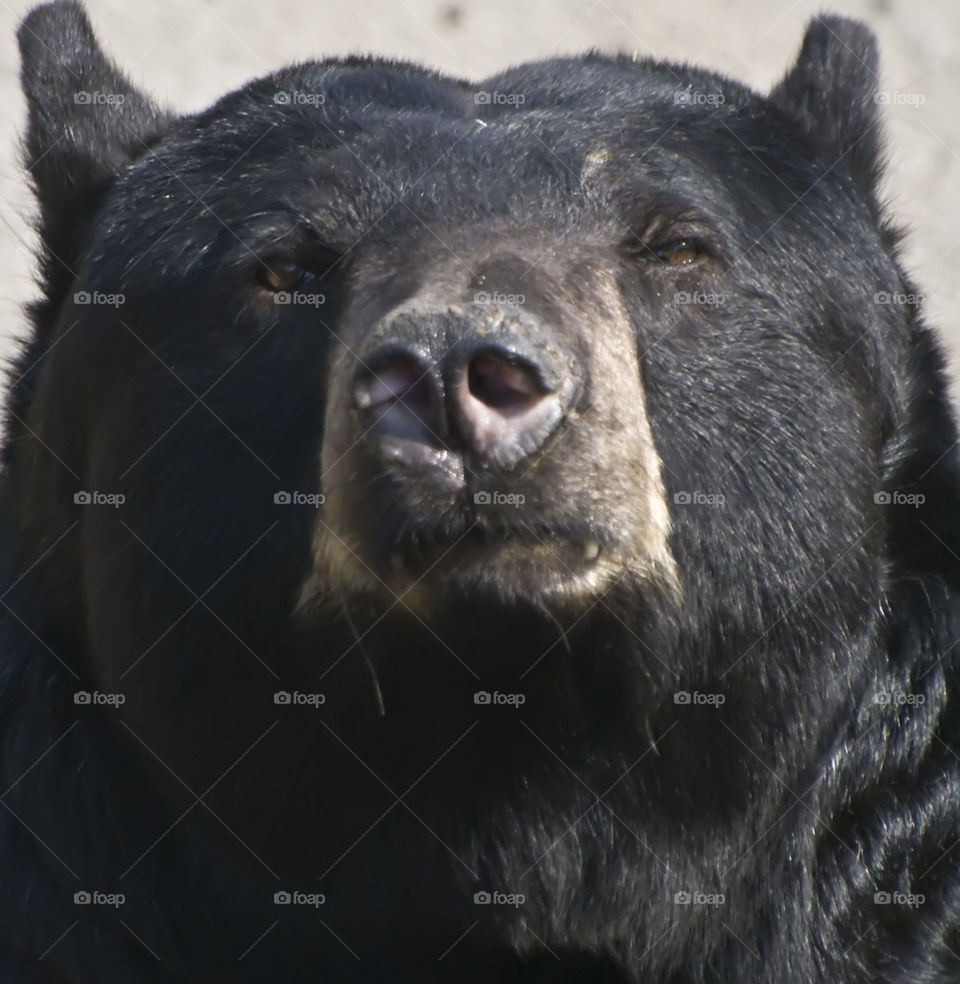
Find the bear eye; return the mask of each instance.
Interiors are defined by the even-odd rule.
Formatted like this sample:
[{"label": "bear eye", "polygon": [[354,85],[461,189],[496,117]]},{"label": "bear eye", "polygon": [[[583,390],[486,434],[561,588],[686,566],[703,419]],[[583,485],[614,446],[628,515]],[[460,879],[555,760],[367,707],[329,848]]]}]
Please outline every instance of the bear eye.
[{"label": "bear eye", "polygon": [[697,241],[686,239],[680,239],[654,249],[653,253],[657,260],[672,266],[688,265],[695,262],[703,256],[705,252]]},{"label": "bear eye", "polygon": [[257,277],[262,286],[274,292],[283,292],[292,290],[302,282],[307,275],[306,270],[294,262],[283,258],[267,258],[258,266]]}]

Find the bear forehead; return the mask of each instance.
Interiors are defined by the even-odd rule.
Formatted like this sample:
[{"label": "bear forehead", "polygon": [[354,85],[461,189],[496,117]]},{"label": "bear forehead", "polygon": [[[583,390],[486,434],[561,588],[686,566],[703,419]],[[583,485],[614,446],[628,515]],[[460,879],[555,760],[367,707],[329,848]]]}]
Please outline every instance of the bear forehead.
[{"label": "bear forehead", "polygon": [[[400,200],[422,218],[468,216],[473,222],[505,210],[521,221],[545,217],[553,226],[577,225],[596,203],[615,206],[619,222],[637,223],[628,210],[654,211],[649,201],[668,188],[674,206],[696,207],[719,223],[735,218],[745,198],[728,193],[730,181],[768,169],[758,154],[772,161],[780,175],[763,186],[762,193],[781,212],[823,173],[795,154],[805,141],[796,132],[789,151],[778,144],[756,151],[758,126],[777,126],[777,113],[759,123],[764,100],[735,84],[709,76],[680,79],[671,67],[570,60],[561,64],[538,63],[471,85],[391,62],[302,66],[260,80],[225,97],[208,111],[185,119],[120,176],[118,213],[159,216],[196,196],[217,207],[219,214],[236,218],[238,211],[328,213],[332,229],[362,226],[380,219],[386,208]],[[713,133],[709,142],[699,139],[706,128]],[[691,94],[715,100],[698,103]],[[594,216],[603,225],[603,207]]]},{"label": "bear forehead", "polygon": [[[447,78],[411,65],[372,60],[302,64],[248,84],[191,119],[180,130],[188,139],[203,140],[205,163],[222,150],[225,164],[242,152],[245,168],[264,160],[280,175],[307,157],[344,148],[354,159],[335,161],[340,171],[372,169],[382,181],[402,181],[426,165],[443,173],[465,166],[476,168],[479,180],[492,165],[516,183],[536,185],[539,195],[550,192],[543,179],[559,169],[578,179],[584,167],[596,176],[599,151],[612,162],[620,160],[639,174],[648,168],[671,176],[682,157],[695,162],[699,170],[730,153],[746,157],[757,143],[757,118],[769,126],[782,116],[765,117],[766,101],[739,84],[704,73],[679,75],[676,68],[665,64],[589,58],[533,63],[476,83]],[[183,163],[195,165],[196,146],[183,147]],[[805,149],[802,142],[790,148],[792,161]]]}]

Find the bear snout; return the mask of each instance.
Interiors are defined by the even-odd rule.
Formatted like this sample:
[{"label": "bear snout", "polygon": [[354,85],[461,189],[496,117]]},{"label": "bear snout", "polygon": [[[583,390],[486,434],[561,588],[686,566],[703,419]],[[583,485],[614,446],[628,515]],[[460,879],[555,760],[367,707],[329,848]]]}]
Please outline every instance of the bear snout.
[{"label": "bear snout", "polygon": [[480,468],[510,469],[542,447],[569,409],[579,387],[575,361],[556,332],[538,319],[506,313],[496,317],[477,317],[472,311],[452,309],[443,312],[397,315],[378,327],[372,344],[358,356],[351,399],[357,433],[381,460],[422,468],[445,463],[444,451],[463,459],[467,469]]}]

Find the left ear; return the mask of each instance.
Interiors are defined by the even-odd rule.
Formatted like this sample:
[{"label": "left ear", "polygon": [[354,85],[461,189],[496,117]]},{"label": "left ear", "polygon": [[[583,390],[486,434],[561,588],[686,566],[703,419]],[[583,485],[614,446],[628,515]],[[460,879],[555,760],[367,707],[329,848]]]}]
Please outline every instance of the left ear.
[{"label": "left ear", "polygon": [[28,111],[24,145],[26,166],[35,189],[39,207],[40,258],[47,296],[54,298],[66,290],[72,276],[71,272],[84,248],[87,230],[105,195],[121,171],[140,155],[174,120],[134,86],[102,51],[81,5],[63,0],[34,8],[20,26],[18,34],[21,56],[21,80]]},{"label": "left ear", "polygon": [[859,21],[832,16],[814,17],[808,25],[797,62],[770,94],[770,100],[786,112],[800,119],[808,131],[818,137],[842,163],[862,193],[873,199],[882,167],[883,136],[877,97],[879,64],[876,38],[866,25]]}]

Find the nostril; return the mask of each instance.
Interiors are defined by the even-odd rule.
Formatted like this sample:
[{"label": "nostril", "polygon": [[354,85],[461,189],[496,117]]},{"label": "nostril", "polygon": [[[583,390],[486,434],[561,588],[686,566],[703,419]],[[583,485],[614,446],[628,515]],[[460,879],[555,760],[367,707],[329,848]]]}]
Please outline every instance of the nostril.
[{"label": "nostril", "polygon": [[386,442],[395,451],[396,442],[414,442],[434,447],[441,441],[444,428],[441,397],[429,364],[416,353],[391,346],[368,355],[354,379],[352,398],[354,409],[359,412],[363,433],[373,441]]},{"label": "nostril", "polygon": [[[384,460],[409,467],[444,467],[455,458],[508,469],[538,448],[562,418],[574,388],[570,368],[551,347],[518,339],[508,346],[477,335],[468,324],[462,333],[462,346],[455,345],[440,359],[435,361],[436,338],[393,338],[364,351],[350,388],[354,428],[367,447]],[[441,333],[440,345],[448,337]]]},{"label": "nostril", "polygon": [[468,367],[467,380],[470,395],[491,409],[505,415],[521,414],[536,404],[548,393],[535,369],[522,360],[506,357],[490,352],[483,352],[474,356]]},{"label": "nostril", "polygon": [[377,368],[364,368],[354,384],[354,405],[357,410],[386,409],[399,401],[413,412],[430,410],[433,394],[427,370],[416,360],[408,356],[397,355]]}]

